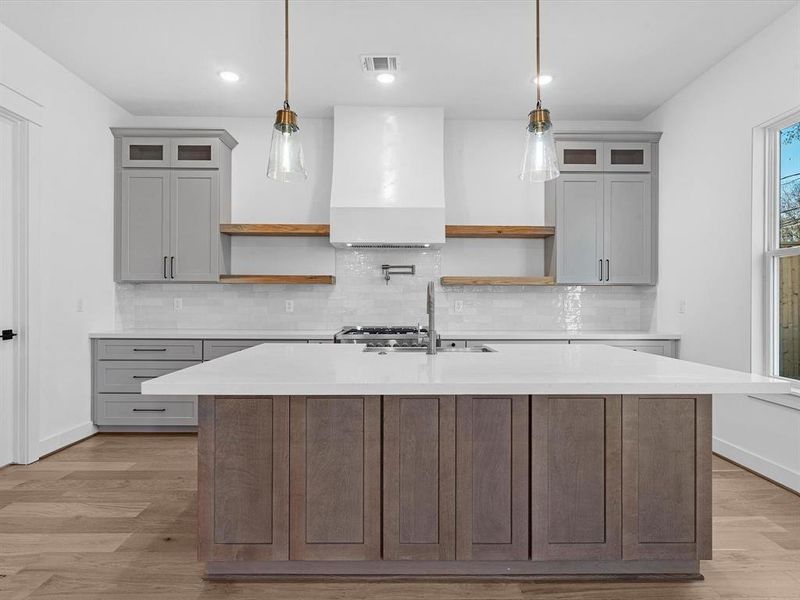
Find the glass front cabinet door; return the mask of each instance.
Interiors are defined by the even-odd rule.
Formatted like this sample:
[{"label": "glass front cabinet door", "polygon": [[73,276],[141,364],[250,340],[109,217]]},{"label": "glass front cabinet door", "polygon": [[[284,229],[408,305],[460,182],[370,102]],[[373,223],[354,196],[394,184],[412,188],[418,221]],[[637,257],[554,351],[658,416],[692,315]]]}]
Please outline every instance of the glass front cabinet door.
[{"label": "glass front cabinet door", "polygon": [[627,142],[606,142],[604,145],[604,171],[627,172],[649,172],[651,169],[651,147],[650,143]]},{"label": "glass front cabinet door", "polygon": [[215,138],[187,138],[177,139],[173,138],[171,142],[171,166],[175,168],[219,168],[219,139]]},{"label": "glass front cabinet door", "polygon": [[603,142],[580,141],[570,142],[565,141],[556,143],[560,170],[564,172],[582,172],[603,171]]},{"label": "glass front cabinet door", "polygon": [[122,138],[122,167],[129,167],[142,168],[165,167],[170,167],[170,138],[131,137]]}]

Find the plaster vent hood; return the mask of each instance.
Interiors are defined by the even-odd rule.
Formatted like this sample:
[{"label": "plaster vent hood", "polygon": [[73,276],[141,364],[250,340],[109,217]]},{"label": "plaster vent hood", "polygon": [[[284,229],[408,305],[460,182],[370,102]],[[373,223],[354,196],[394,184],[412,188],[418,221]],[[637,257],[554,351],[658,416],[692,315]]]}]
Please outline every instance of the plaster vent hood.
[{"label": "plaster vent hood", "polygon": [[444,116],[442,108],[364,107],[336,106],[334,110],[334,145],[331,196],[330,241],[336,247],[409,248],[436,246],[445,243],[445,219],[443,141]]}]

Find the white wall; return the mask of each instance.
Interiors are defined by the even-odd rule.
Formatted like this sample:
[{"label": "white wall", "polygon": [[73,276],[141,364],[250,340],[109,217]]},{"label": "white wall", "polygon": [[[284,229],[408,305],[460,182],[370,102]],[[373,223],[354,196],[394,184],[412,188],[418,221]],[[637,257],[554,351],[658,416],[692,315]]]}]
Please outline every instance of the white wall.
[{"label": "white wall", "polygon": [[[763,319],[758,301],[763,291],[761,220],[753,220],[753,137],[761,125],[791,110],[800,110],[800,8],[792,9],[665,103],[642,123],[644,128],[664,131],[660,146],[660,258],[656,316],[658,328],[682,333],[681,358],[741,370],[760,369],[763,339],[751,339],[751,321]],[[800,412],[771,408],[754,399],[720,397],[715,400],[715,448],[725,454],[731,448],[741,449],[734,458],[762,471],[765,463],[775,466],[770,472],[785,483],[800,485],[800,438],[782,437],[787,443],[775,445],[769,433],[785,426],[779,419],[794,419],[800,425]],[[756,161],[756,180],[764,165]],[[686,307],[685,315],[678,312],[682,299]]]},{"label": "white wall", "polygon": [[[112,279],[113,193],[113,139],[108,128],[128,118],[128,113],[4,26],[0,26],[0,84],[43,105],[40,154],[41,159],[38,204],[31,207],[30,237],[31,257],[31,331],[21,333],[32,340],[32,401],[39,401],[40,454],[46,453],[91,433],[89,344],[87,335],[90,330],[105,329],[113,325],[115,287]],[[78,312],[79,302],[83,302],[83,312]]]}]

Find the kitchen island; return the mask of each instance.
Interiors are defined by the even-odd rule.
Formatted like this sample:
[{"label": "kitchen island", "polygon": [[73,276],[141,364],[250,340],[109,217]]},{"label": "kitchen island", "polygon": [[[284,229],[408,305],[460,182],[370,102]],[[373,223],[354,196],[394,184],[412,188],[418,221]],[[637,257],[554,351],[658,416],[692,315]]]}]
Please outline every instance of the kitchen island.
[{"label": "kitchen island", "polygon": [[788,382],[605,346],[579,345],[492,345],[493,352],[449,352],[431,356],[416,352],[364,352],[361,345],[312,345],[274,344],[258,346],[143,383],[144,394],[199,395],[199,554],[209,578],[373,578],[700,577],[699,561],[711,558],[711,395],[729,393],[787,393]]}]

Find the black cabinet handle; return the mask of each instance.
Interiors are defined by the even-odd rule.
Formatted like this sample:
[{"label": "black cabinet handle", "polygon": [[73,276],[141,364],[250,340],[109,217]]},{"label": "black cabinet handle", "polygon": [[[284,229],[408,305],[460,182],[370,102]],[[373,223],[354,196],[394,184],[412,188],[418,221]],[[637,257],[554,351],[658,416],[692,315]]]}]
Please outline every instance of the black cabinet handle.
[{"label": "black cabinet handle", "polygon": [[18,335],[18,334],[11,329],[5,329],[7,330],[2,330],[2,332],[0,332],[0,338],[4,341],[12,340],[12,339]]},{"label": "black cabinet handle", "polygon": [[175,258],[173,255],[170,259],[170,278],[173,279],[175,278],[174,274],[175,266]]},{"label": "black cabinet handle", "polygon": [[133,348],[134,353],[135,352],[165,352],[168,350],[165,348]]},{"label": "black cabinet handle", "polygon": [[132,411],[135,412],[165,412],[166,410],[165,408],[157,409],[151,409],[133,408]]},{"label": "black cabinet handle", "polygon": [[609,281],[610,277],[610,260],[608,259],[606,259],[606,281]]},{"label": "black cabinet handle", "polygon": [[167,279],[167,256],[164,256],[163,259],[163,275],[164,279]]},{"label": "black cabinet handle", "polygon": [[138,375],[134,375],[133,374],[132,379],[152,379],[157,377],[159,377],[155,375],[151,376]]},{"label": "black cabinet handle", "polygon": [[599,259],[599,281],[603,282],[603,260],[601,259]]}]

